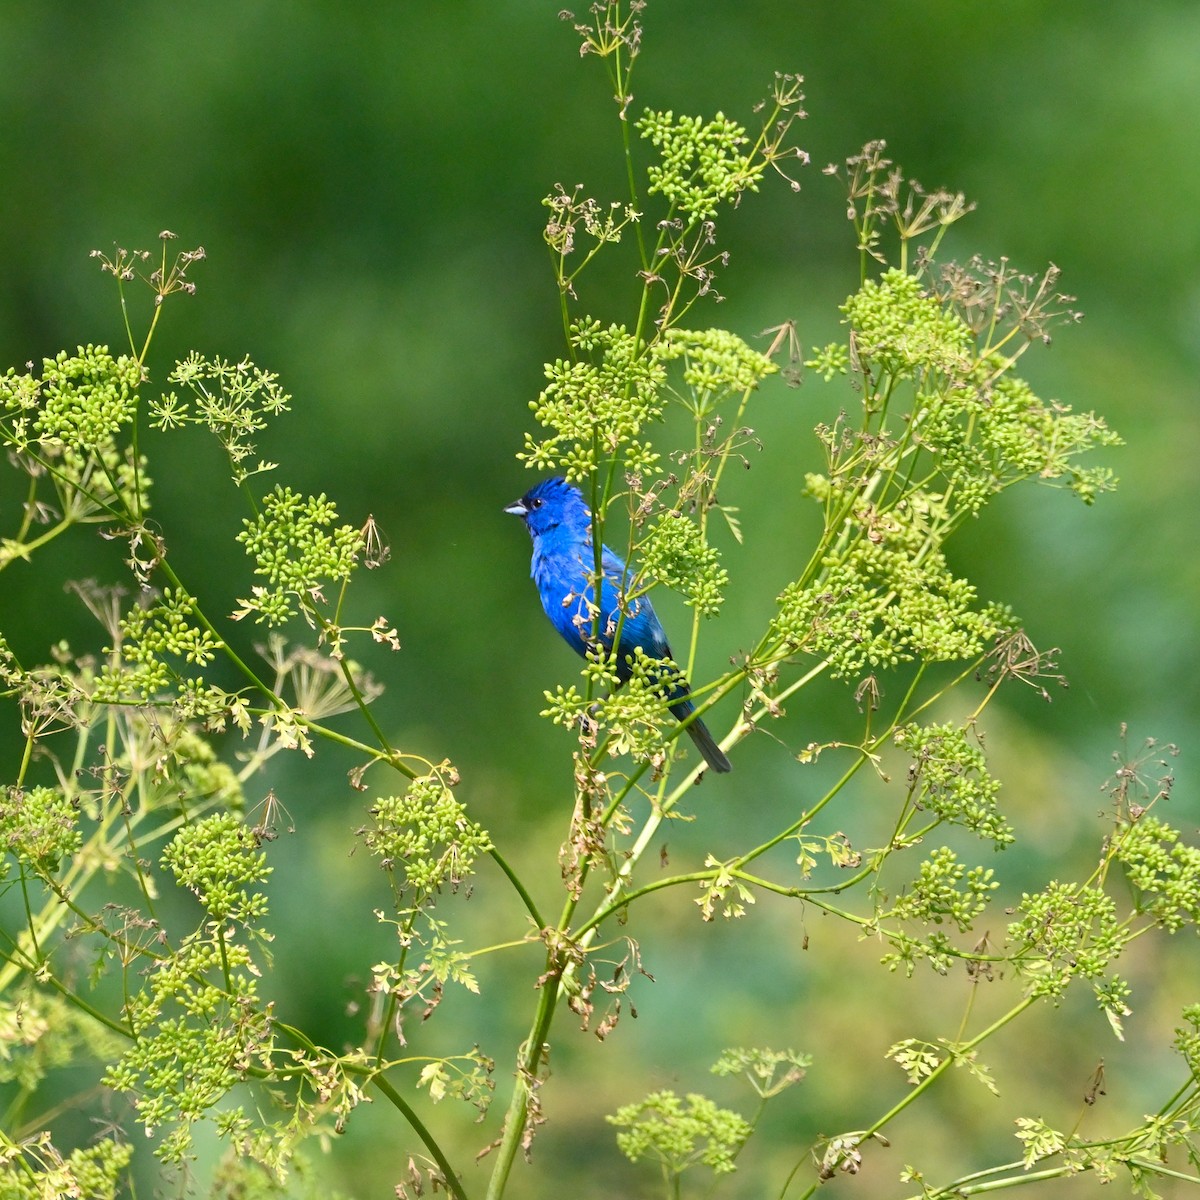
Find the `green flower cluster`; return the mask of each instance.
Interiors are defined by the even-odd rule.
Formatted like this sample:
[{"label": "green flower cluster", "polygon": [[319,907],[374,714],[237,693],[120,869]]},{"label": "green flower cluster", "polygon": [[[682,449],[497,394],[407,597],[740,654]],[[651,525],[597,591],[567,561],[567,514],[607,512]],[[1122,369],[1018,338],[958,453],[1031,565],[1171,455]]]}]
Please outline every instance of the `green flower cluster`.
[{"label": "green flower cluster", "polygon": [[662,194],[674,213],[682,214],[688,226],[711,219],[721,203],[734,200],[747,189],[755,190],[764,170],[764,161],[742,151],[748,142],[745,129],[719,112],[707,123],[702,117],[674,116],[673,112],[648,110],[635,124],[639,134],[659,150],[659,162],[648,165],[649,194]]},{"label": "green flower cluster", "polygon": [[943,554],[915,541],[925,537],[922,497],[913,495],[909,504],[881,519],[870,509],[859,514],[861,533],[848,548],[826,556],[816,582],[793,581],[781,594],[769,632],[787,653],[807,652],[829,660],[833,677],[852,677],[866,668],[892,667],[909,660],[950,661],[975,658],[1010,621],[995,607],[973,608],[977,596],[972,584],[951,574]]},{"label": "green flower cluster", "polygon": [[565,728],[575,728],[587,717],[591,703],[581,694],[574,684],[564,688],[561,684],[556,686],[554,691],[545,690],[543,694],[548,706],[540,711],[540,715]]},{"label": "green flower cluster", "polygon": [[727,394],[741,394],[756,388],[765,377],[779,370],[775,363],[746,344],[741,338],[726,330],[713,328],[702,330],[671,329],[667,331],[657,357],[664,362],[682,359],[684,384],[690,389],[697,404],[706,408],[704,401]]},{"label": "green flower cluster", "polygon": [[234,769],[219,758],[211,742],[186,725],[182,725],[169,734],[164,728],[162,735],[164,742],[170,746],[169,761],[163,764],[163,774],[174,778],[187,796],[206,799],[217,799],[225,807],[239,813],[243,808],[245,801],[242,783]]},{"label": "green flower cluster", "polygon": [[595,719],[597,724],[610,729],[612,753],[617,754],[629,753],[636,761],[653,761],[665,752],[662,725],[668,700],[678,688],[685,685],[682,672],[672,664],[648,656],[637,646],[630,662],[630,676],[624,685],[611,693],[597,704]]},{"label": "green flower cluster", "polygon": [[276,464],[260,461],[253,468],[246,465],[256,448],[253,436],[265,429],[270,419],[288,410],[291,398],[279,384],[277,374],[260,369],[247,357],[235,363],[218,358],[210,360],[195,352],[177,364],[168,379],[190,393],[196,410],[172,391],[151,403],[152,424],[163,430],[191,423],[205,425],[225,448],[232,466],[234,483],[239,485],[251,475],[273,469]]},{"label": "green flower cluster", "polygon": [[912,756],[907,782],[912,803],[919,808],[930,810],[943,820],[965,827],[1000,848],[1014,841],[1013,831],[998,809],[997,800],[1000,784],[988,772],[985,758],[979,746],[969,741],[967,731],[952,724],[925,726],[911,723],[896,730],[895,744]]},{"label": "green flower cluster", "polygon": [[205,1023],[222,1021],[234,1013],[243,1017],[258,1004],[257,981],[259,974],[248,946],[231,940],[226,929],[217,923],[207,922],[200,930],[187,936],[174,953],[158,958],[149,974],[149,984],[146,989],[127,998],[126,1013],[132,1031],[142,1040],[152,1035],[169,1003],[175,1005],[187,1016]]},{"label": "green flower cluster", "polygon": [[105,1087],[133,1094],[140,1119],[148,1137],[165,1125],[175,1125],[156,1149],[155,1154],[165,1162],[182,1162],[189,1155],[192,1144],[191,1125],[209,1113],[242,1079],[240,1067],[245,1061],[245,1048],[233,1027],[221,1021],[193,1021],[173,1017],[158,1022],[151,1036],[141,1037],[104,1076]]},{"label": "green flower cluster", "polygon": [[669,1177],[674,1177],[696,1164],[707,1166],[716,1174],[726,1174],[736,1170],[735,1157],[752,1131],[750,1124],[733,1110],[719,1108],[714,1102],[701,1094],[691,1093],[681,1099],[673,1090],[653,1092],[639,1102],[623,1106],[605,1120],[622,1130],[617,1136],[617,1145],[631,1163],[647,1156],[659,1162]]},{"label": "green flower cluster", "polygon": [[578,185],[569,193],[561,184],[557,184],[553,193],[542,200],[550,212],[544,232],[544,238],[551,249],[564,258],[575,251],[577,230],[580,226],[588,236],[596,246],[620,241],[622,231],[626,225],[638,219],[640,215],[631,206],[616,202],[603,206],[593,198],[584,195],[582,185]]},{"label": "green flower cluster", "polygon": [[1100,982],[1110,963],[1118,957],[1132,934],[1118,918],[1114,901],[1101,887],[1054,882],[1043,891],[1032,895],[1023,893],[1016,920],[1009,925],[1008,934],[1015,947],[1013,961],[1020,971],[1029,978],[1031,994],[1058,999],[1074,977]]},{"label": "green flower cluster", "polygon": [[361,532],[348,525],[336,526],[337,508],[324,495],[304,497],[285,486],[278,486],[263,498],[263,510],[255,519],[243,521],[244,529],[236,538],[255,561],[255,574],[265,577],[270,587],[254,586],[251,599],[241,599],[235,617],[239,619],[254,613],[256,623],[278,626],[297,614],[297,603],[305,610],[321,597],[325,584],[345,582],[354,570],[362,543]]},{"label": "green flower cluster", "polygon": [[1023,479],[1034,478],[1046,482],[1064,480],[1068,488],[1090,505],[1099,494],[1115,487],[1113,474],[1107,467],[1082,468],[1076,459],[1098,448],[1119,445],[1122,440],[1094,413],[1071,413],[1065,406],[1043,402],[1024,380],[1007,373],[1007,362],[997,354],[979,363],[966,381],[939,397],[925,398],[914,424],[914,437],[922,447],[936,454],[940,471],[954,491],[958,506],[975,514],[992,495]]},{"label": "green flower cluster", "polygon": [[[41,411],[33,427],[42,441],[57,441],[86,454],[94,454],[111,445],[122,427],[132,422],[137,408],[137,389],[142,379],[142,368],[137,361],[126,356],[114,359],[106,347],[87,345],[71,355],[61,351],[54,359],[43,359]],[[16,398],[28,397],[28,390],[17,388]]]},{"label": "green flower cluster", "polygon": [[263,931],[249,924],[266,916],[266,897],[241,885],[262,883],[270,872],[250,830],[230,814],[216,814],[185,827],[173,839],[162,858],[181,884],[198,895],[209,916],[199,930],[185,938],[172,953],[158,956],[144,989],[126,997],[125,1014],[135,1041],[105,1074],[105,1086],[131,1094],[148,1137],[164,1125],[172,1128],[154,1152],[164,1162],[182,1162],[191,1154],[193,1124],[204,1117],[244,1078],[252,1062],[268,1062],[272,1044],[270,1018],[257,993],[261,972],[247,944],[233,939],[231,922],[241,923],[250,936],[263,938]]},{"label": "green flower cluster", "polygon": [[179,884],[193,892],[214,921],[248,925],[260,920],[267,912],[266,896],[252,888],[265,882],[272,870],[253,830],[232,813],[219,812],[187,825],[178,832],[164,851],[163,862],[174,874]]},{"label": "green flower cluster", "polygon": [[5,438],[15,449],[24,450],[35,438],[33,427],[39,416],[42,386],[41,380],[31,373],[20,373],[10,367],[0,378],[0,399],[5,425]]},{"label": "green flower cluster", "polygon": [[1200,1078],[1200,1004],[1193,1004],[1185,1007],[1182,1012],[1183,1025],[1175,1029],[1174,1046],[1183,1057],[1195,1077]]},{"label": "green flower cluster", "polygon": [[992,870],[977,866],[968,871],[949,847],[940,847],[921,864],[918,879],[898,898],[887,916],[927,924],[953,923],[961,933],[969,931],[977,917],[984,911],[992,893],[999,885]]},{"label": "green flower cluster", "polygon": [[918,935],[911,934],[900,929],[887,930],[885,936],[891,948],[879,961],[893,973],[903,968],[906,977],[911,978],[919,962],[927,961],[931,969],[941,976],[948,975],[958,956],[947,934],[940,930],[929,930]]},{"label": "green flower cluster", "polygon": [[1131,884],[1138,892],[1138,910],[1150,915],[1158,925],[1174,933],[1189,925],[1200,926],[1200,847],[1181,842],[1179,832],[1157,817],[1144,813],[1136,820],[1120,828],[1114,836],[1117,860],[1123,864]]},{"label": "green flower cluster", "polygon": [[419,896],[430,896],[445,884],[456,886],[472,874],[476,859],[491,848],[490,838],[482,827],[468,818],[465,807],[458,801],[440,773],[435,772],[414,780],[404,795],[385,797],[375,802],[370,810],[374,824],[359,831],[367,847],[379,857],[383,866]]},{"label": "green flower cluster", "polygon": [[875,366],[899,379],[925,379],[932,371],[947,379],[962,379],[972,368],[974,357],[971,349],[974,339],[969,327],[935,297],[925,294],[917,276],[891,267],[878,280],[868,279],[841,307],[854,332],[854,346],[860,363],[869,368]]},{"label": "green flower cluster", "polygon": [[[11,788],[0,799],[0,849],[12,854],[23,867],[40,876],[56,873],[62,861],[69,858],[79,850],[82,844],[82,835],[78,825],[78,807],[60,789],[38,786],[26,790]],[[0,861],[0,880],[5,876],[8,863]]]},{"label": "green flower cluster", "polygon": [[580,482],[594,472],[601,460],[622,453],[630,471],[650,471],[658,457],[639,440],[646,426],[662,418],[663,404],[659,391],[666,373],[655,351],[621,325],[602,326],[601,322],[586,318],[571,325],[571,347],[577,358],[557,360],[544,368],[549,384],[530,407],[540,425],[551,434],[540,442],[527,432],[524,451],[517,456],[529,466],[540,469],[561,468],[569,479]]},{"label": "green flower cluster", "polygon": [[15,1143],[0,1131],[0,1196],[5,1200],[42,1200],[79,1197],[88,1200],[114,1200],[119,1191],[124,1191],[124,1174],[132,1158],[133,1144],[105,1136],[87,1147],[75,1149],[65,1156],[55,1149],[47,1132]]},{"label": "green flower cluster", "polygon": [[845,375],[850,364],[850,348],[842,343],[830,343],[823,347],[814,347],[811,358],[804,360],[804,366],[820,375],[826,383],[836,376]]},{"label": "green flower cluster", "polygon": [[118,703],[134,697],[148,701],[167,691],[181,677],[165,656],[174,656],[193,666],[204,667],[211,663],[222,646],[221,638],[194,622],[198,609],[195,599],[182,590],[168,587],[154,604],[135,605],[119,623],[120,637],[116,645],[106,651],[116,659],[105,664],[97,677],[93,698],[100,703]]},{"label": "green flower cluster", "polygon": [[719,1076],[742,1075],[757,1095],[764,1100],[801,1081],[812,1063],[812,1056],[791,1050],[775,1051],[768,1048],[731,1048],[725,1050],[711,1069],[712,1074]]},{"label": "green flower cluster", "polygon": [[724,590],[728,582],[728,572],[721,566],[717,551],[706,542],[699,527],[679,511],[673,510],[664,513],[656,520],[638,547],[642,568],[647,575],[682,594],[687,604],[708,618],[717,614],[724,600]]},{"label": "green flower cluster", "polygon": [[543,692],[547,705],[539,714],[564,728],[584,729],[589,743],[593,744],[603,730],[608,732],[607,747],[612,755],[628,754],[638,762],[652,762],[663,757],[666,745],[662,727],[665,711],[673,692],[682,684],[683,674],[677,667],[646,655],[640,648],[636,648],[630,662],[630,677],[622,684],[618,681],[616,655],[595,647],[589,654],[585,671],[596,686],[612,688],[607,696],[589,699],[573,685]]},{"label": "green flower cluster", "polygon": [[[114,358],[106,347],[89,345],[72,354],[62,351],[52,359],[43,359],[42,377],[10,370],[0,377],[0,441],[20,456],[16,464],[30,475],[35,493],[48,478],[55,495],[52,503],[29,501],[29,510],[39,524],[47,522],[50,512],[56,510],[63,527],[75,521],[111,518],[145,510],[149,483],[143,458],[135,464],[130,448],[118,444],[118,434],[135,420],[142,369],[137,360],[124,356]],[[5,541],[0,548],[0,565],[26,553],[21,540]]]}]

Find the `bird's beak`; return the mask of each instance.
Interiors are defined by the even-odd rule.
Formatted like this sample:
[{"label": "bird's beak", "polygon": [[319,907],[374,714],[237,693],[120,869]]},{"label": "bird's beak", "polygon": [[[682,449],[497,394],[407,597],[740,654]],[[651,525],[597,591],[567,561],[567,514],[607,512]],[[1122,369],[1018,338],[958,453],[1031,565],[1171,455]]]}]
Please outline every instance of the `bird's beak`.
[{"label": "bird's beak", "polygon": [[505,513],[519,516],[523,518],[529,513],[523,499],[519,499],[506,506],[503,510]]}]

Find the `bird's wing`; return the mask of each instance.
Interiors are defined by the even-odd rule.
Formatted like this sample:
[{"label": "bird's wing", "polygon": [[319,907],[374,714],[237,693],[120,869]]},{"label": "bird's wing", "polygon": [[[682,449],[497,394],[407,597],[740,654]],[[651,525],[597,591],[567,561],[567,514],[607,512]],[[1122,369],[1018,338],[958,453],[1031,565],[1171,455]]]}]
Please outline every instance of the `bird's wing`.
[{"label": "bird's wing", "polygon": [[[560,634],[577,653],[584,655],[592,626],[590,608],[593,592],[591,585],[592,559],[591,545],[548,546],[543,543],[535,555],[533,572],[546,613]],[[624,595],[632,580],[632,575],[621,558],[607,547],[602,547],[602,570],[599,620],[597,632],[601,641],[609,647],[618,635],[622,658],[640,647],[650,658],[668,658],[672,655],[665,633],[648,596],[630,600]]]},{"label": "bird's wing", "polygon": [[628,655],[638,646],[650,658],[670,658],[671,653],[665,632],[647,595],[621,603],[624,592],[632,582],[632,575],[621,558],[605,545],[602,554],[603,575],[601,597],[601,635],[609,645],[619,629],[619,648]]}]

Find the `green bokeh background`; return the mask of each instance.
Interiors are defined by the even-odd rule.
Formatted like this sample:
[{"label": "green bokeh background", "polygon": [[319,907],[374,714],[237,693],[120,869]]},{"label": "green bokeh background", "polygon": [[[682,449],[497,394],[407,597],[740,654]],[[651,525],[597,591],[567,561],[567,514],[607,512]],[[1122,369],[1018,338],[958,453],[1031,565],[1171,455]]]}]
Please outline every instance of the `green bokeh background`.
[{"label": "green bokeh background", "polygon": [[[253,360],[281,374],[295,410],[262,441],[282,483],[331,495],[350,522],[373,513],[391,542],[391,563],[359,582],[359,615],[388,614],[405,649],[371,662],[388,687],[377,712],[399,745],[460,766],[463,798],[523,871],[542,870],[538,899],[557,907],[556,849],[569,814],[569,741],[537,716],[543,689],[572,676],[574,663],[545,625],[527,577],[527,537],[500,509],[530,482],[515,460],[546,361],[562,349],[557,300],[542,236],[543,198],[557,181],[620,199],[619,136],[603,74],[550,4],[127,3],[87,7],[62,1],[0,7],[0,365],[18,365],[80,342],[123,342],[113,284],[86,256],[94,248],[154,246],[163,227],[206,249],[195,297],[170,303],[151,365],[158,381],[187,349]],[[1036,643],[1058,646],[1071,687],[1050,704],[1012,689],[985,722],[1013,821],[1029,848],[994,861],[1010,899],[1052,877],[1086,874],[1102,830],[1095,817],[1120,727],[1182,746],[1170,818],[1194,833],[1198,715],[1200,254],[1200,9],[1193,3],[824,3],[651,0],[634,104],[750,120],[776,69],[804,73],[809,114],[797,137],[813,158],[798,195],[774,182],[725,219],[724,302],[696,316],[749,337],[793,317],[807,346],[837,337],[837,306],[858,280],[840,186],[818,171],[876,137],[923,184],[963,190],[979,207],[952,235],[953,253],[1008,257],[1024,270],[1056,262],[1088,319],[1021,363],[1039,392],[1103,414],[1129,442],[1110,456],[1122,486],[1089,511],[1066,494],[1033,489],[1004,497],[960,538],[954,565],[1022,614]],[[624,1019],[607,1044],[557,1025],[545,1129],[513,1196],[648,1196],[652,1175],[625,1169],[599,1115],[656,1087],[704,1091],[747,1109],[748,1100],[703,1075],[725,1044],[792,1045],[817,1057],[809,1082],[781,1100],[727,1196],[769,1195],[816,1135],[863,1126],[904,1092],[899,1071],[881,1053],[901,1036],[953,1036],[969,989],[963,978],[896,980],[876,965],[881,949],[797,907],[762,901],[746,922],[701,926],[689,897],[668,892],[633,918],[649,979],[634,984],[638,1020]],[[1070,1127],[1097,1059],[1107,1059],[1110,1093],[1095,1129],[1138,1118],[1175,1077],[1166,1042],[1180,1003],[1199,998],[1193,947],[1135,957],[1132,1038],[1123,1048],[1088,1002],[1040,1011],[986,1052],[1003,1097],[955,1077],[893,1131],[894,1150],[873,1152],[863,1176],[830,1184],[837,1195],[892,1196],[905,1161],[941,1177],[1017,1156],[1010,1120],[1030,1114]],[[346,787],[347,760],[323,749],[316,764],[281,764],[270,782],[297,828],[273,846],[277,955],[290,1013],[336,1047],[359,1027],[349,1009],[389,942],[370,914],[385,892],[354,837],[368,799]],[[740,506],[747,544],[722,546],[736,584],[703,652],[712,669],[756,637],[778,589],[805,560],[814,524],[800,489],[820,459],[810,429],[851,397],[812,380],[795,392],[772,381],[750,417],[765,446],[722,499]],[[817,793],[827,768],[798,766],[793,753],[854,726],[849,690],[823,683],[770,732],[739,747],[733,777],[704,782],[697,825],[669,830],[673,865],[773,829]],[[194,432],[152,439],[156,510],[181,577],[206,579],[206,605],[227,612],[248,581],[234,536],[242,512],[216,449]],[[534,949],[484,962],[481,997],[452,996],[420,1038],[449,1053],[477,1040],[497,1057],[498,1105],[480,1128],[443,1105],[429,1120],[466,1158],[495,1136],[539,967]],[[101,643],[62,577],[120,578],[118,549],[85,530],[5,575],[1,626],[29,662],[64,632],[79,647]],[[381,1105],[362,1111],[321,1167],[331,1184],[354,1196],[386,1196],[414,1142]],[[496,872],[484,869],[470,898],[446,903],[482,939],[521,936],[521,915]],[[602,274],[584,298],[600,316],[621,318],[631,282]],[[875,790],[837,826],[873,845]],[[975,1023],[1012,1000],[1000,984],[977,998]]]}]

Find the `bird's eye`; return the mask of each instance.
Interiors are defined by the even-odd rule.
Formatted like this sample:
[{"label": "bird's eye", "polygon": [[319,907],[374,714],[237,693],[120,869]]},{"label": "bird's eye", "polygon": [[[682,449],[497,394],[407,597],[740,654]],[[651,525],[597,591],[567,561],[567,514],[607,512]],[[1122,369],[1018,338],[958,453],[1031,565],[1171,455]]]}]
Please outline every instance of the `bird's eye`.
[{"label": "bird's eye", "polygon": [[540,508],[543,502],[542,498],[538,497],[530,498],[529,507],[532,510]]}]

